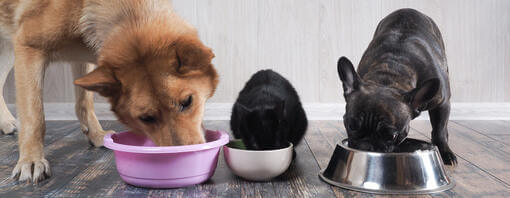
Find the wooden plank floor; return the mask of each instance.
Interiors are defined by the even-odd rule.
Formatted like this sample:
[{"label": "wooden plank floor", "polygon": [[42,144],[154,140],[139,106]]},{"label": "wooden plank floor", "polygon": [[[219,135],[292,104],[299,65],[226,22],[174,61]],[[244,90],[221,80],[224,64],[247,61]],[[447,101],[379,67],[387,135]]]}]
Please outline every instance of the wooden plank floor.
[{"label": "wooden plank floor", "polygon": [[[240,179],[231,173],[220,154],[219,164],[214,176],[204,184],[178,189],[156,190],[130,186],[121,181],[115,169],[113,153],[105,148],[92,148],[81,132],[77,121],[48,121],[45,142],[45,153],[51,165],[53,174],[51,178],[36,185],[16,182],[8,178],[18,158],[17,135],[0,135],[0,197],[193,197],[391,197],[389,196],[374,195],[345,190],[328,185],[320,180],[317,175],[319,170],[326,167],[336,143],[346,137],[344,126],[338,121],[311,121],[305,140],[296,149],[298,156],[287,172],[270,182],[251,182]],[[447,172],[456,181],[456,187],[446,192],[429,195],[420,195],[412,197],[510,197],[510,121],[450,121],[449,127],[451,148],[458,154],[459,162],[458,167],[447,167]],[[427,140],[430,138],[430,124],[426,121],[413,121],[411,137]],[[228,121],[205,121],[206,128],[229,131]],[[124,130],[123,126],[115,121],[102,121],[104,128],[119,131]]]}]

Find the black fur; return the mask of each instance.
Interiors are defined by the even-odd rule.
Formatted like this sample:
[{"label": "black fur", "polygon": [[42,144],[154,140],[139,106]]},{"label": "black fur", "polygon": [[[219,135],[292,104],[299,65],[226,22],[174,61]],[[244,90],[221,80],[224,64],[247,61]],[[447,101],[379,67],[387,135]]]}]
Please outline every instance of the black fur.
[{"label": "black fur", "polygon": [[287,147],[289,142],[297,145],[301,140],[304,135],[307,128],[307,119],[297,93],[288,80],[272,70],[261,70],[253,75],[240,93],[236,102],[233,107],[230,124],[235,138],[240,138],[249,150],[260,150],[277,149]]},{"label": "black fur", "polygon": [[383,19],[379,24],[372,40],[361,60],[356,73],[351,62],[345,57],[339,58],[338,67],[339,76],[343,84],[344,94],[347,103],[344,118],[344,123],[347,130],[350,145],[355,148],[374,151],[389,152],[398,151],[398,147],[405,139],[409,131],[409,123],[423,111],[429,111],[432,127],[432,143],[438,147],[445,164],[456,164],[456,158],[448,145],[448,131],[447,126],[450,108],[450,98],[451,94],[448,76],[448,69],[442,36],[436,24],[427,16],[413,9],[402,9],[394,12]]}]

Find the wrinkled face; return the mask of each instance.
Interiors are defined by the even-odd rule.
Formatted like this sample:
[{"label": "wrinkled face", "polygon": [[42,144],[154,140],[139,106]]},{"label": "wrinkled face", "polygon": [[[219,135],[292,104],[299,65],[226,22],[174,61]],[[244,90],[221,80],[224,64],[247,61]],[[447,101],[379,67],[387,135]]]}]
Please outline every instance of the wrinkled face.
[{"label": "wrinkled face", "polygon": [[344,116],[344,124],[347,131],[349,146],[353,148],[370,151],[385,152],[391,152],[407,137],[409,130],[409,123],[411,119],[411,109],[403,100],[401,95],[393,89],[389,88],[366,85],[358,91],[347,96],[346,99],[347,104],[346,108],[346,112]]},{"label": "wrinkled face", "polygon": [[255,150],[266,150],[277,149],[282,148],[287,146],[286,137],[281,137],[287,134],[283,132],[284,128],[282,126],[283,122],[281,114],[277,108],[271,107],[261,107],[254,109],[246,111],[241,113],[246,115],[240,117],[246,118],[241,121],[241,130],[245,132],[242,133],[242,138],[244,142],[248,149]]},{"label": "wrinkled face", "polygon": [[344,116],[344,124],[347,131],[349,145],[350,147],[364,150],[382,152],[392,152],[396,149],[398,145],[404,141],[408,134],[410,121],[419,115],[420,110],[432,100],[438,92],[440,84],[438,79],[432,79],[425,81],[412,90],[406,91],[378,84],[374,81],[366,82],[359,77],[350,61],[347,58],[343,57],[338,60],[338,73],[343,86],[344,96],[346,103],[346,112]]},{"label": "wrinkled face", "polygon": [[[111,56],[105,52],[101,53],[100,65],[97,69],[82,78],[75,81],[76,84],[90,90],[96,91],[108,98],[112,106],[112,110],[121,122],[128,126],[135,132],[144,134],[160,146],[184,145],[204,143],[205,141],[201,125],[205,101],[213,95],[218,79],[216,72],[211,63],[213,55],[210,49],[202,45],[198,40],[190,39],[182,39],[169,47],[155,53],[146,52],[143,56],[137,55],[131,55],[117,56],[124,48],[113,50]],[[134,60],[130,57],[139,57]]]}]

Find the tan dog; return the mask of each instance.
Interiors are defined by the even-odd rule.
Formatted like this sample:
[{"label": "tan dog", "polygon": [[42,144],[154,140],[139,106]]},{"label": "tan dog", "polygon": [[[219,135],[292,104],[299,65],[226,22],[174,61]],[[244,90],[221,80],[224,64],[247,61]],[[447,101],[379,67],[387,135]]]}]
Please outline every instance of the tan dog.
[{"label": "tan dog", "polygon": [[[15,58],[16,102],[20,122],[19,139],[20,158],[13,172],[13,176],[19,176],[19,180],[31,180],[36,182],[50,175],[49,165],[44,156],[43,147],[43,138],[45,130],[42,95],[44,71],[48,64],[55,61],[71,62],[74,76],[76,84],[86,89],[96,91],[109,99],[113,111],[121,121],[136,131],[143,133],[159,145],[180,145],[202,143],[204,139],[201,127],[205,101],[214,93],[218,80],[217,74],[210,61],[214,56],[211,50],[202,44],[195,29],[175,14],[167,0],[0,0],[0,41],[3,37],[3,47],[13,49]],[[102,146],[104,135],[113,131],[104,131],[100,125],[93,110],[93,94],[81,88],[76,88],[76,112],[81,124],[81,128],[94,146]],[[5,134],[16,131],[15,120],[6,107],[2,97],[0,103],[0,128]],[[12,64],[0,65],[0,87],[2,87],[8,73],[12,69]],[[93,66],[87,63],[96,63],[99,67],[93,71]],[[4,53],[12,51],[5,48]]]}]

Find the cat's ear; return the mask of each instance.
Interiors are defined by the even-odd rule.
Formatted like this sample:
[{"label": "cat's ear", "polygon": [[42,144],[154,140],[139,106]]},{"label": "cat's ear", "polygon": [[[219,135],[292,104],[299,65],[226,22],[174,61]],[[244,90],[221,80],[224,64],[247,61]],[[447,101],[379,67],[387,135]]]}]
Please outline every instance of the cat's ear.
[{"label": "cat's ear", "polygon": [[284,118],[286,116],[285,101],[281,100],[283,101],[278,102],[275,106],[275,109],[274,109],[279,118]]},{"label": "cat's ear", "polygon": [[239,112],[242,115],[249,113],[250,113],[254,110],[252,109],[251,109],[242,104],[238,103],[235,103],[235,107]]}]

